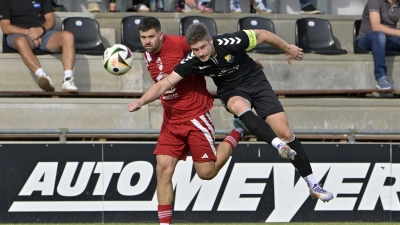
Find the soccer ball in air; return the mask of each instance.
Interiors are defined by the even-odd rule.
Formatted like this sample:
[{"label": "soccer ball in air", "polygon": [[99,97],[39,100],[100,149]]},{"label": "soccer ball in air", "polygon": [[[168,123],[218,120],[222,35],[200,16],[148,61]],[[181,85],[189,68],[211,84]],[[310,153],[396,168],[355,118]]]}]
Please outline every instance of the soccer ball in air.
[{"label": "soccer ball in air", "polygon": [[128,72],[131,68],[133,64],[133,58],[132,53],[130,49],[124,45],[119,44],[115,44],[104,51],[103,60],[103,64],[105,69],[110,73],[114,75],[122,75]]}]

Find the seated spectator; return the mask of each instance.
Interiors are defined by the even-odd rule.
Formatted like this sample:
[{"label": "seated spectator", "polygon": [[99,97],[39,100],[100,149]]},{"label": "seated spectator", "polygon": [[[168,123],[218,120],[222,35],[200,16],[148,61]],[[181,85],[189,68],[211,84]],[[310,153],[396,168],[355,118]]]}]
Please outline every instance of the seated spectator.
[{"label": "seated spectator", "polygon": [[[266,0],[254,0],[253,6],[252,4],[251,7],[251,13],[255,12],[255,11],[262,14],[270,14],[274,12],[269,8],[267,3]],[[313,6],[311,2],[311,0],[299,0],[301,9],[300,14],[318,14],[321,12]],[[239,0],[230,0],[230,3],[231,13],[240,13],[242,12]]]},{"label": "seated spectator", "polygon": [[194,0],[176,0],[176,4],[175,11],[178,12],[197,11],[204,13],[212,13],[214,12],[212,8],[209,5],[211,1],[212,0],[203,0],[198,3],[196,9],[196,4]]},{"label": "seated spectator", "polygon": [[7,35],[6,41],[8,46],[18,51],[21,56],[24,63],[39,78],[37,80],[39,87],[46,91],[51,92],[55,90],[52,82],[50,78],[44,71],[32,50],[39,49],[51,52],[62,52],[62,63],[64,67],[64,81],[62,85],[62,90],[69,92],[76,92],[77,89],[73,82],[73,71],[75,56],[74,37],[69,31],[55,31],[51,30],[55,25],[55,18],[52,5],[50,1],[13,0],[0,0],[0,23],[3,33]]},{"label": "seated spectator", "polygon": [[400,17],[400,11],[399,2],[395,0],[369,0],[364,9],[362,16],[362,20],[357,40],[358,47],[365,50],[371,50],[374,63],[374,71],[375,79],[377,83],[376,87],[379,89],[394,89],[393,85],[390,81],[387,75],[386,56],[385,50],[400,50],[400,30],[395,28]]}]

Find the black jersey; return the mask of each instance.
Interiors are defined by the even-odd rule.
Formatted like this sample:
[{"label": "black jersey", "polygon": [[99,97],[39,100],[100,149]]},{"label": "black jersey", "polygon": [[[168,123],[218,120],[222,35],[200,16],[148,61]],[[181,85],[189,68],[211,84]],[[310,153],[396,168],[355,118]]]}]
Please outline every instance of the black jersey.
[{"label": "black jersey", "polygon": [[11,24],[20,27],[24,28],[39,27],[43,25],[45,21],[44,15],[48,13],[53,12],[54,10],[51,4],[51,0],[0,0],[0,20],[5,19],[10,20]]},{"label": "black jersey", "polygon": [[241,86],[244,87],[259,84],[261,81],[266,80],[265,74],[262,70],[247,53],[246,50],[250,49],[256,46],[256,38],[253,30],[246,30],[227,34],[212,36],[213,44],[217,55],[211,58],[207,62],[203,62],[194,56],[193,52],[189,52],[187,56],[175,67],[174,72],[183,77],[193,74],[204,76],[208,76],[212,78],[219,92]]}]

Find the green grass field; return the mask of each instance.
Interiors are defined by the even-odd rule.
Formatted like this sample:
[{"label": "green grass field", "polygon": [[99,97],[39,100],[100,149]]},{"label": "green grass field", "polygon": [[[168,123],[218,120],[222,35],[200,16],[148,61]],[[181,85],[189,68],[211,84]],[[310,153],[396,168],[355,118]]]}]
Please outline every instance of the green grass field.
[{"label": "green grass field", "polygon": [[[301,223],[292,222],[288,223],[268,223],[266,224],[269,225],[282,225],[286,224],[295,225],[370,225],[400,225],[400,223],[389,222],[379,223],[357,222],[330,223],[310,223],[312,222],[305,223]],[[267,223],[175,223],[173,224],[180,225],[232,225],[256,225],[265,224]],[[159,225],[159,223],[104,223],[104,225],[133,225],[131,224],[138,225]],[[58,225],[100,225],[103,223],[62,223]],[[22,225],[49,225],[49,223],[33,223],[31,224],[25,223]],[[17,225],[15,224],[4,224],[0,223],[2,225]]]}]

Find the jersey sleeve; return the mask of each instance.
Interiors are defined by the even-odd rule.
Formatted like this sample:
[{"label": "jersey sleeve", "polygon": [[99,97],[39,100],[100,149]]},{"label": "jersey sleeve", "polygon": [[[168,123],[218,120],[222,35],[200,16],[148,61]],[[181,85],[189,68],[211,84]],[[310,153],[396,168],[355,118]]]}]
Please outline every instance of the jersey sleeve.
[{"label": "jersey sleeve", "polygon": [[42,4],[43,4],[42,8],[43,12],[44,15],[51,12],[54,12],[54,9],[51,3],[51,0],[43,0]]},{"label": "jersey sleeve", "polygon": [[226,34],[215,36],[214,37],[214,41],[216,41],[216,45],[222,48],[228,49],[228,51],[239,52],[246,51],[251,49],[255,47],[257,44],[255,32],[252,30],[242,30],[244,31],[233,32],[235,33]]},{"label": "jersey sleeve", "polygon": [[5,0],[0,0],[0,20],[4,19],[7,20],[11,20],[10,10],[8,4]]},{"label": "jersey sleeve", "polygon": [[195,57],[191,51],[190,53],[188,53],[184,59],[182,59],[180,63],[175,66],[174,71],[177,74],[184,78],[187,76],[190,76],[188,75],[193,74],[193,69],[192,69],[195,65],[194,60],[193,60]]}]

